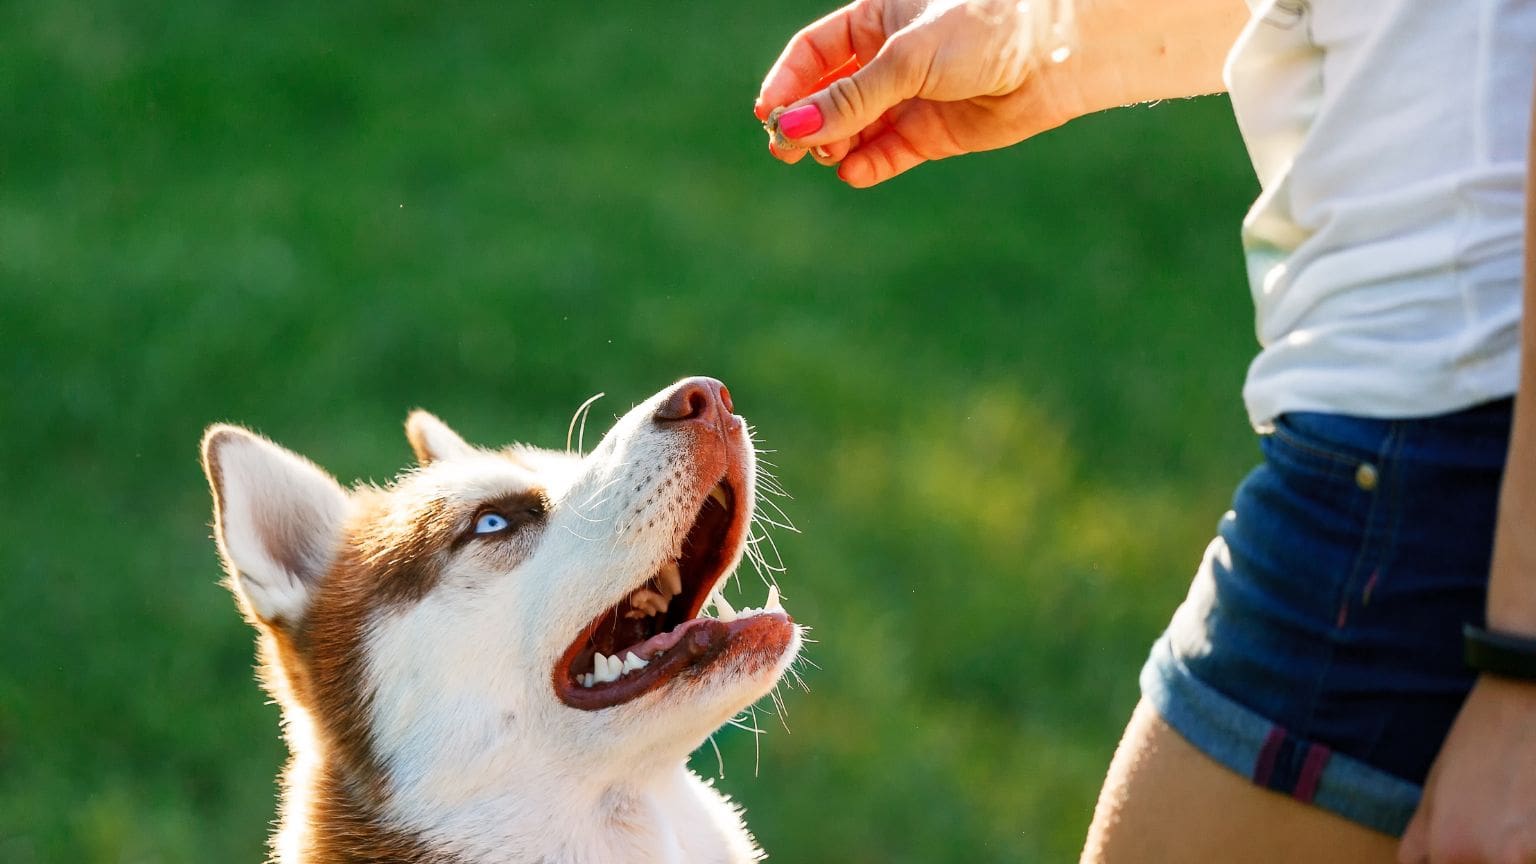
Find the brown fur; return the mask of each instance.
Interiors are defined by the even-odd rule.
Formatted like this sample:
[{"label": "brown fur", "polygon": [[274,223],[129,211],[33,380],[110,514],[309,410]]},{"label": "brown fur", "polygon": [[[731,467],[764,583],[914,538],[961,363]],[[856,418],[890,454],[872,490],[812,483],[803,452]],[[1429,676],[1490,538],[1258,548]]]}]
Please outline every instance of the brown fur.
[{"label": "brown fur", "polygon": [[[456,533],[456,523],[440,500],[413,501],[403,511],[392,508],[398,503],[382,492],[367,490],[354,493],[362,508],[349,527],[343,551],[319,583],[303,621],[297,626],[285,621],[258,621],[266,685],[287,711],[294,705],[311,716],[322,765],[304,796],[311,804],[305,817],[310,832],[301,860],[315,864],[338,862],[419,862],[423,864],[452,864],[452,857],[434,853],[411,835],[387,828],[380,818],[386,794],[383,775],[372,744],[368,724],[368,694],[359,687],[365,679],[362,627],[386,606],[418,600],[437,584],[443,555]],[[284,820],[295,817],[287,811],[298,781],[291,763],[284,776]]]}]

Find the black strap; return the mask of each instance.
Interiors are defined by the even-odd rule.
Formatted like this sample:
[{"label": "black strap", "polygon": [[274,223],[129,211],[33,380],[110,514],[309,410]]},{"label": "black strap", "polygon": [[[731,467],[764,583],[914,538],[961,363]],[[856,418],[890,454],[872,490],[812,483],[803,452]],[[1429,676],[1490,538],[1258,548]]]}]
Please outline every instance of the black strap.
[{"label": "black strap", "polygon": [[1536,638],[1524,637],[1502,632],[1492,631],[1470,624],[1465,624],[1463,628],[1464,646],[1464,661],[1469,668],[1477,671],[1515,679],[1536,681]]}]

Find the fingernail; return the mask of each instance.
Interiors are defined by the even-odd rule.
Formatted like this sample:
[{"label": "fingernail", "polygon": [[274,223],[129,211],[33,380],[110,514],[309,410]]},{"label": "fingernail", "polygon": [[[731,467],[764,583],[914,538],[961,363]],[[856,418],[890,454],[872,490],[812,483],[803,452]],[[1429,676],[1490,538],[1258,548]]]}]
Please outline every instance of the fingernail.
[{"label": "fingernail", "polygon": [[800,138],[813,134],[822,128],[824,122],[820,109],[813,103],[781,114],[778,119],[778,128],[783,135],[790,138]]}]

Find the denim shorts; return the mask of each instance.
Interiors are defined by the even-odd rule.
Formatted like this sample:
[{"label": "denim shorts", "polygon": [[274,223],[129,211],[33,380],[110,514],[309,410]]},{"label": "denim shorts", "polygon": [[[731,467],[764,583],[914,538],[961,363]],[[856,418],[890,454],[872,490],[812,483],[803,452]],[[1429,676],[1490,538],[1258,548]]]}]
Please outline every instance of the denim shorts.
[{"label": "denim shorts", "polygon": [[1241,482],[1184,600],[1140,675],[1143,695],[1177,732],[1216,761],[1253,781],[1386,834],[1400,836],[1417,806],[1425,776],[1474,678],[1462,663],[1461,624],[1483,622],[1497,497],[1508,441],[1513,400],[1505,399],[1439,417],[1387,420],[1314,413],[1286,413],[1261,440],[1264,461]]}]

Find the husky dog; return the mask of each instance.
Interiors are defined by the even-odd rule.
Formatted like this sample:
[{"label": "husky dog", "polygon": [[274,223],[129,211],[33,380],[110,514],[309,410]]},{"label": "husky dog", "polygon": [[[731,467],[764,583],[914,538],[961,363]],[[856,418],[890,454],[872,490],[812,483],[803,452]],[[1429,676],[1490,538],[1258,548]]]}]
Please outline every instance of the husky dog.
[{"label": "husky dog", "polygon": [[502,450],[477,449],[428,412],[410,414],[406,434],[420,464],[385,487],[343,488],[318,466],[242,428],[215,424],[202,439],[203,465],[212,488],[216,539],[238,602],[258,632],[264,684],[281,705],[291,757],[283,778],[280,827],[272,839],[273,859],[284,864],[343,862],[614,864],[748,862],[765,857],[743,825],[740,810],[685,767],[686,759],[714,730],[771,690],[801,648],[802,635],[770,587],[764,609],[734,611],[719,592],[742,557],[755,499],[756,459],[747,430],[720,381],[695,377],[673,385],[626,414],[588,456],[516,445]]}]

